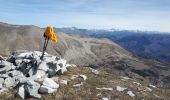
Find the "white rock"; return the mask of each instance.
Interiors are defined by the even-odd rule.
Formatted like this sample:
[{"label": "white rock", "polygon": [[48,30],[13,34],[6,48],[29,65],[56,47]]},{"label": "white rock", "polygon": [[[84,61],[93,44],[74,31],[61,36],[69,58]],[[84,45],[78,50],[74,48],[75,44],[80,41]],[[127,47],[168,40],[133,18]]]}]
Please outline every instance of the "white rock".
[{"label": "white rock", "polygon": [[13,71],[8,72],[8,76],[9,75],[12,77],[16,76],[21,75],[21,72],[17,70],[13,70]]},{"label": "white rock", "polygon": [[81,84],[76,84],[72,86],[74,87],[79,87],[83,85],[83,83],[79,83]]},{"label": "white rock", "polygon": [[68,81],[66,80],[60,80],[60,83],[66,85],[68,84]]},{"label": "white rock", "polygon": [[43,94],[48,93],[52,93],[56,91],[57,91],[57,90],[59,87],[59,85],[51,79],[49,78],[45,78],[43,82],[43,85],[40,87],[39,92],[41,93],[45,93]]},{"label": "white rock", "polygon": [[152,94],[156,97],[158,98],[162,98],[156,94]]},{"label": "white rock", "polygon": [[132,97],[136,96],[135,95],[132,91],[128,91],[127,94]]},{"label": "white rock", "polygon": [[48,71],[49,70],[49,66],[45,63],[47,62],[41,62],[38,67],[39,70]]},{"label": "white rock", "polygon": [[65,59],[61,59],[57,61],[57,64],[60,65],[61,69],[63,67],[66,67],[66,60]]},{"label": "white rock", "polygon": [[0,89],[5,88],[2,86],[4,85],[0,83]]},{"label": "white rock", "polygon": [[30,81],[26,83],[25,89],[29,95],[29,96],[37,98],[41,98],[41,96],[42,95],[38,94],[39,87],[40,89],[40,84],[37,83],[33,81]]},{"label": "white rock", "polygon": [[112,88],[108,88],[102,87],[104,88],[97,88],[95,89],[102,90],[107,90],[112,91],[114,89]]},{"label": "white rock", "polygon": [[149,87],[154,88],[156,88],[156,86],[155,86],[151,84],[150,83]]},{"label": "white rock", "polygon": [[130,78],[129,77],[119,76],[124,80],[129,80]]},{"label": "white rock", "polygon": [[110,100],[110,98],[106,97],[102,97],[102,100]]},{"label": "white rock", "polygon": [[63,73],[67,71],[67,70],[66,66],[65,66],[61,68],[61,74],[65,74]]},{"label": "white rock", "polygon": [[88,79],[87,78],[87,76],[85,75],[79,75],[81,79],[82,78],[84,80]]},{"label": "white rock", "polygon": [[43,52],[37,51],[35,51],[32,53],[34,58],[37,59],[39,59],[41,57],[42,53]]},{"label": "white rock", "polygon": [[74,64],[66,64],[66,67],[78,67]]},{"label": "white rock", "polygon": [[146,86],[146,91],[152,92],[151,91],[153,90],[151,88],[147,87]]},{"label": "white rock", "polygon": [[0,74],[0,78],[7,78],[10,77],[6,74]]},{"label": "white rock", "polygon": [[0,61],[0,73],[6,72],[12,69],[13,64],[9,62],[1,60]]},{"label": "white rock", "polygon": [[141,84],[137,82],[133,82],[133,83],[138,85],[139,87]]},{"label": "white rock", "polygon": [[45,94],[50,93],[52,93],[58,90],[55,88],[55,89],[42,85],[39,90],[39,92]]},{"label": "white rock", "polygon": [[54,61],[56,61],[56,56],[48,55],[44,55],[43,61],[49,62]]},{"label": "white rock", "polygon": [[72,75],[70,79],[73,80],[79,76],[77,75]]},{"label": "white rock", "polygon": [[4,85],[6,88],[13,87],[16,85],[15,78],[13,78],[9,77],[5,79],[4,84]]},{"label": "white rock", "polygon": [[22,63],[22,59],[16,59],[15,62],[17,66],[15,67],[17,68],[21,67],[19,65]]},{"label": "white rock", "polygon": [[42,70],[37,70],[36,77],[37,79],[40,78],[44,77],[46,74],[46,72]]},{"label": "white rock", "polygon": [[59,85],[51,79],[49,78],[45,78],[43,82],[43,85],[53,89],[58,89],[59,87]]},{"label": "white rock", "polygon": [[1,56],[0,55],[0,60],[4,60],[5,59]]},{"label": "white rock", "polygon": [[116,90],[120,92],[126,90],[128,88],[118,86],[117,85]]},{"label": "white rock", "polygon": [[99,71],[92,68],[90,68],[92,72],[93,73],[97,75],[98,73],[99,75]]},{"label": "white rock", "polygon": [[19,53],[21,54],[17,55],[17,58],[23,58],[21,59],[25,58],[29,58],[32,57],[32,52],[25,52],[23,53]]},{"label": "white rock", "polygon": [[24,85],[20,86],[18,90],[17,95],[19,98],[25,99],[25,92]]},{"label": "white rock", "polygon": [[4,82],[4,78],[0,78],[0,84],[3,84]]}]

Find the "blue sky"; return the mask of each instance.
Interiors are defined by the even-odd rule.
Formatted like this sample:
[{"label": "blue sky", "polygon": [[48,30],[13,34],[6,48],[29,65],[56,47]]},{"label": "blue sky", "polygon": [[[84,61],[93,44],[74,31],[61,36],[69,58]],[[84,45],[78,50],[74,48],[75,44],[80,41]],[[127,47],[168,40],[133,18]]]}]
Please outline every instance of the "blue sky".
[{"label": "blue sky", "polygon": [[56,27],[73,27],[73,26],[81,28],[100,29],[107,29],[114,28],[119,29],[138,30],[157,31],[170,32],[170,0],[0,0],[0,21],[9,23],[13,24],[36,25],[42,27],[44,27],[48,25],[52,25]]}]

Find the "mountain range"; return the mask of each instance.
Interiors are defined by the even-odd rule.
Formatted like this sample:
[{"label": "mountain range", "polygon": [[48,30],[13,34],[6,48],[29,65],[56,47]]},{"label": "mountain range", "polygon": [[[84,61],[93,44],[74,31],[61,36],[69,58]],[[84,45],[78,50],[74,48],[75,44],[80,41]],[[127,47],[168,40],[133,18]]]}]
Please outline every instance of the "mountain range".
[{"label": "mountain range", "polygon": [[130,52],[131,52],[136,55],[141,57],[153,59],[157,60],[170,64],[170,33],[166,32],[145,31],[138,31],[120,30],[113,29],[111,30],[97,30],[79,29],[75,27],[74,27],[72,28],[58,28],[55,30],[61,31],[68,34],[75,34],[83,36],[99,38],[105,38],[109,39],[118,44]]},{"label": "mountain range", "polygon": [[[56,55],[67,60],[68,63],[75,64],[80,67],[91,67],[104,70],[112,74],[125,75],[132,78],[136,78],[140,80],[147,80],[154,84],[158,85],[162,87],[170,87],[169,77],[170,79],[170,69],[169,71],[170,66],[168,64],[160,62],[156,60],[148,58],[147,59],[136,55],[126,50],[120,46],[116,43],[108,39],[103,39],[102,35],[108,35],[105,33],[97,35],[98,34],[96,30],[90,31],[91,33],[85,29],[65,28],[67,29],[56,28],[56,33],[58,40],[57,44],[50,42],[47,48],[47,52],[51,54]],[[42,51],[44,41],[43,36],[44,29],[33,25],[13,25],[5,23],[0,23],[0,55],[7,56],[11,53],[16,50],[23,50],[36,51],[34,50]],[[131,35],[126,35],[120,34],[120,36],[116,35],[119,40]],[[125,43],[131,40],[125,40],[124,39]],[[103,29],[99,32],[105,32]],[[113,35],[110,35],[110,39],[111,37]],[[117,39],[113,41],[118,41]]]}]

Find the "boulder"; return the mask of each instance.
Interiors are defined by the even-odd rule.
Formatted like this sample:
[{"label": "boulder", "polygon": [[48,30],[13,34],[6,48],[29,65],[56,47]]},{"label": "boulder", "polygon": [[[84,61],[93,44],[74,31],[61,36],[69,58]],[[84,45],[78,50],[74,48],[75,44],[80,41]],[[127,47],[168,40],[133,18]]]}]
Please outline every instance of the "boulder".
[{"label": "boulder", "polygon": [[62,67],[66,67],[66,60],[62,59],[61,59],[57,61],[57,63],[62,69]]},{"label": "boulder", "polygon": [[127,94],[132,97],[136,96],[135,95],[132,91],[127,91]]},{"label": "boulder", "polygon": [[4,82],[4,78],[0,78],[0,84],[3,84]]},{"label": "boulder", "polygon": [[25,92],[24,85],[20,86],[17,92],[17,97],[24,99],[25,99],[26,95],[25,97]]},{"label": "boulder", "polygon": [[57,56],[56,58],[56,56],[48,55],[46,54],[43,59],[43,61],[47,62],[56,61]]},{"label": "boulder", "polygon": [[118,86],[117,85],[116,90],[120,92],[126,90],[128,88]]},{"label": "boulder", "polygon": [[66,80],[60,80],[60,84],[62,84],[67,85],[68,83],[68,81]]},{"label": "boulder", "polygon": [[6,62],[7,61],[14,64],[16,59],[15,56],[12,55],[8,58],[7,58]]},{"label": "boulder", "polygon": [[52,93],[56,91],[57,91],[57,90],[59,87],[59,85],[51,79],[49,78],[45,78],[43,82],[43,85],[40,87],[39,92],[44,94],[47,93]]},{"label": "boulder", "polygon": [[16,58],[15,63],[17,67],[18,69],[21,63],[22,63],[22,59],[17,59]]},{"label": "boulder", "polygon": [[104,90],[113,91],[113,88],[108,88],[105,87],[101,88],[95,88],[99,90]]},{"label": "boulder", "polygon": [[22,74],[21,73],[21,72],[17,70],[12,70],[14,71],[9,71],[7,74],[11,77],[17,76]]},{"label": "boulder", "polygon": [[102,100],[110,100],[110,98],[106,97],[102,97]]},{"label": "boulder", "polygon": [[0,84],[0,91],[3,87],[4,88],[2,84]]},{"label": "boulder", "polygon": [[46,72],[42,70],[37,70],[36,75],[37,80],[39,78],[40,78],[44,77],[46,74]]},{"label": "boulder", "polygon": [[39,60],[42,54],[42,52],[36,51],[35,50],[32,54],[34,59]]},{"label": "boulder", "polygon": [[17,82],[16,84],[15,78],[7,77],[9,78],[6,78],[4,82],[4,86],[7,88],[16,86]]},{"label": "boulder", "polygon": [[39,90],[39,92],[43,94],[52,93],[58,90],[56,89],[55,89],[42,85]]},{"label": "boulder", "polygon": [[46,62],[41,62],[38,66],[38,70],[42,70],[46,72],[47,71],[49,70],[49,67]]},{"label": "boulder", "polygon": [[72,75],[70,79],[73,80],[77,78],[79,76],[77,75]]},{"label": "boulder", "polygon": [[92,68],[90,68],[92,73],[93,73],[97,75],[99,74],[99,71]]},{"label": "boulder", "polygon": [[56,75],[57,72],[55,70],[49,69],[47,73],[48,73],[48,77],[50,78]]},{"label": "boulder", "polygon": [[25,88],[26,92],[30,95],[29,96],[37,98],[41,98],[41,96],[42,95],[38,94],[39,87],[40,89],[40,84],[37,83],[33,81],[28,81],[25,86]]},{"label": "boulder", "polygon": [[1,56],[0,55],[0,60],[4,60],[5,59]]},{"label": "boulder", "polygon": [[0,74],[4,73],[12,69],[12,63],[6,61],[0,60]]},{"label": "boulder", "polygon": [[4,73],[6,74],[0,74],[0,78],[8,78],[9,77],[8,74]]},{"label": "boulder", "polygon": [[82,81],[81,83],[73,85],[73,87],[79,87],[83,85]]},{"label": "boulder", "polygon": [[80,75],[78,76],[84,80],[88,79],[86,78],[88,77],[84,75]]},{"label": "boulder", "polygon": [[17,54],[19,55],[15,55],[17,59],[18,58],[21,59],[26,59],[24,58],[28,59],[32,59],[33,57],[32,52],[24,52],[22,53]]},{"label": "boulder", "polygon": [[45,78],[43,82],[43,85],[54,89],[58,89],[59,87],[59,85],[51,79],[49,78]]}]

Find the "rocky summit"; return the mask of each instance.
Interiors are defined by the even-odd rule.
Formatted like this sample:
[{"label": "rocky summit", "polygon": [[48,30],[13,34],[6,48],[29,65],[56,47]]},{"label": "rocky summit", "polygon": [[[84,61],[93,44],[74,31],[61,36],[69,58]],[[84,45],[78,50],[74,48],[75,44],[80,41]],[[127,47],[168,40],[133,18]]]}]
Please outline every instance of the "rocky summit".
[{"label": "rocky summit", "polygon": [[89,67],[78,67],[73,64],[67,64],[65,60],[60,58],[56,56],[45,53],[43,60],[40,59],[42,53],[38,51],[25,51],[21,50],[12,53],[9,57],[0,57],[0,94],[1,100],[9,100],[28,99],[57,100],[116,100],[114,99],[121,100],[161,100],[165,100],[169,99],[170,89],[166,88],[162,88],[162,87],[158,85],[154,85],[146,79],[141,80],[140,78],[122,76],[115,74],[109,73],[102,68],[96,69]]},{"label": "rocky summit", "polygon": [[[41,94],[51,93],[55,92],[59,88],[59,84],[58,84],[52,79],[54,76],[63,74],[66,70],[67,71],[68,64],[66,64],[66,60],[62,59],[52,55],[45,53],[43,60],[40,60],[42,53],[38,51],[32,51],[34,52],[28,51],[15,51],[17,52],[13,52],[11,56],[7,57],[0,57],[0,85],[1,90],[4,89],[8,89],[18,87],[17,97],[19,97],[23,99],[30,97],[41,98]],[[42,84],[39,83],[42,82]]]}]

